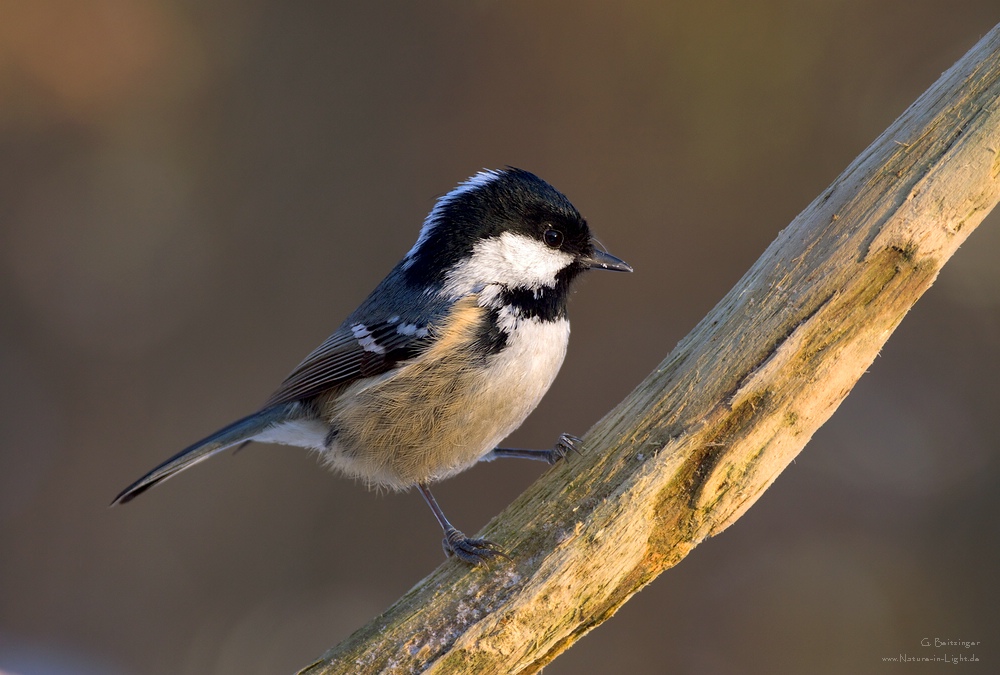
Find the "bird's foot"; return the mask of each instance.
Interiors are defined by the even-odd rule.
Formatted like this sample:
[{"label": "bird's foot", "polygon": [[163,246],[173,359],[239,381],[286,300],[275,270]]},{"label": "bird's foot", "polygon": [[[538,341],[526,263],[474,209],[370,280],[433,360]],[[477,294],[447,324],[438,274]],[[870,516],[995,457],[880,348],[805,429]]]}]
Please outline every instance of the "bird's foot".
[{"label": "bird's foot", "polygon": [[476,566],[486,564],[497,558],[511,559],[500,546],[485,539],[474,539],[466,537],[461,531],[452,528],[446,531],[442,544],[445,554],[449,557],[454,556],[469,564]]},{"label": "bird's foot", "polygon": [[484,456],[480,461],[491,461],[499,457],[522,458],[543,461],[551,465],[555,464],[567,456],[571,451],[582,455],[583,440],[569,434],[562,434],[556,444],[551,448],[543,450],[533,449],[496,448]]},{"label": "bird's foot", "polygon": [[560,460],[565,458],[570,452],[574,452],[578,454],[582,454],[583,443],[582,439],[569,434],[563,433],[552,449],[547,451],[549,457],[548,462],[553,465]]}]

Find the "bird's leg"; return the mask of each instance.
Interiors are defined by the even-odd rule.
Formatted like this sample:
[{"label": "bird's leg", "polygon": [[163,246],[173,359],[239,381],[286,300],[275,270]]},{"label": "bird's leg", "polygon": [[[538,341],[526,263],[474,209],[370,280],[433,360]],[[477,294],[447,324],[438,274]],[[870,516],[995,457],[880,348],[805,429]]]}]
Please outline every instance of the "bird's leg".
[{"label": "bird's leg", "polygon": [[567,434],[562,434],[553,448],[542,450],[507,448],[496,448],[482,457],[480,461],[491,461],[497,458],[504,457],[523,458],[543,461],[551,465],[566,457],[570,451],[580,453],[584,442],[577,437]]},{"label": "bird's leg", "polygon": [[484,539],[472,539],[467,537],[450,523],[427,486],[423,484],[417,484],[418,488],[436,518],[444,533],[444,538],[442,543],[445,554],[449,557],[454,555],[469,564],[476,565],[488,563],[491,559],[499,557],[509,559],[500,546]]}]

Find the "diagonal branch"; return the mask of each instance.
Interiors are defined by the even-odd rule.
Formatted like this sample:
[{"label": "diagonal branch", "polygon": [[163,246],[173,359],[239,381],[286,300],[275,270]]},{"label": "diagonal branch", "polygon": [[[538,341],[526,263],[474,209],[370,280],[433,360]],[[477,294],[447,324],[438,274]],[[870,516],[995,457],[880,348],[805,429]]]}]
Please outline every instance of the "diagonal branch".
[{"label": "diagonal branch", "polygon": [[485,529],[484,535],[508,548],[514,561],[485,571],[446,561],[384,613],[302,672],[314,675],[340,673],[534,673],[617,610],[632,595],[706,538],[721,532],[747,510],[838,407],[912,305],[933,282],[942,266],[1000,198],[1000,29],[998,25],[913,104],[778,236],[745,276],[648,377],[586,436],[586,454],[553,468]]}]

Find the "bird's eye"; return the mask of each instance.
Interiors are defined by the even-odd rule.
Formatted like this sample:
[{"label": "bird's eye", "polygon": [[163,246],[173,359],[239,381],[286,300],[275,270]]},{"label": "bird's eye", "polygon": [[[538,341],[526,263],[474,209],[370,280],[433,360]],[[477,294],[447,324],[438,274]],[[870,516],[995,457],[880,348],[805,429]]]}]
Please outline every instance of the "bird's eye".
[{"label": "bird's eye", "polygon": [[564,234],[558,230],[550,228],[545,231],[543,236],[545,244],[552,248],[559,248],[562,244],[564,240]]}]

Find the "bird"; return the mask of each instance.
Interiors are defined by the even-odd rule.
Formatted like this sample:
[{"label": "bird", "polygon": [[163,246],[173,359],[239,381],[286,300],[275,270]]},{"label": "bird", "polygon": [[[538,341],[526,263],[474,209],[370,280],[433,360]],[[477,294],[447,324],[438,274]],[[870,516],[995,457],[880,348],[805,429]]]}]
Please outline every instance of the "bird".
[{"label": "bird", "polygon": [[553,464],[582,447],[581,439],[564,433],[551,449],[538,450],[498,447],[499,443],[523,423],[550,387],[565,358],[570,330],[567,307],[570,286],[583,272],[591,269],[631,272],[631,267],[599,246],[583,216],[562,193],[529,171],[507,167],[481,170],[438,199],[424,221],[415,244],[351,315],[293,370],[257,412],[237,420],[176,454],[124,489],[111,504],[123,504],[164,481],[226,449],[255,442],[291,445],[316,451],[328,468],[377,488],[402,491],[417,487],[443,531],[444,552],[474,566],[509,557],[502,547],[486,539],[470,538],[451,524],[428,487],[482,462],[504,457],[531,458]]}]

